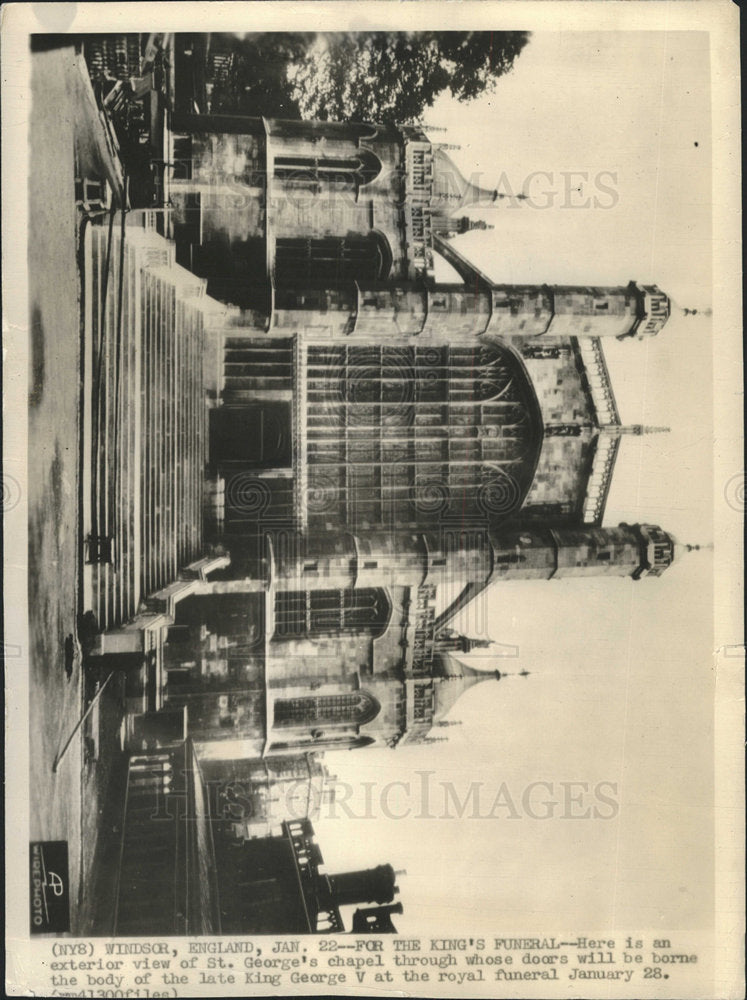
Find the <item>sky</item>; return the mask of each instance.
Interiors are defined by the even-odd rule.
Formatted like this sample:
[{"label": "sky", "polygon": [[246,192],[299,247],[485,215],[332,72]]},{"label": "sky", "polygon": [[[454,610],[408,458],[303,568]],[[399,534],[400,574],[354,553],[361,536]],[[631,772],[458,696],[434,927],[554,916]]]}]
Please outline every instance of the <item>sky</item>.
[{"label": "sky", "polygon": [[[399,878],[404,912],[396,921],[402,933],[442,933],[461,925],[486,932],[568,928],[693,930],[712,926],[713,883],[712,626],[712,551],[685,554],[660,580],[546,581],[495,585],[483,598],[487,632],[499,645],[500,660],[470,655],[468,663],[531,675],[482,684],[463,695],[451,713],[447,742],[387,751],[327,754],[328,767],[353,793],[347,804],[355,819],[341,807],[314,823],[329,871],[388,862],[408,873]],[[473,211],[496,228],[459,237],[459,247],[496,281],[598,283],[656,282],[681,306],[703,310],[711,305],[711,149],[707,36],[694,33],[563,33],[534,33],[511,74],[499,80],[494,93],[463,106],[443,96],[424,120],[443,129],[431,138],[461,146],[450,154],[461,170],[488,188],[529,192],[530,200]],[[671,433],[623,440],[604,521],[658,523],[683,542],[709,544],[712,535],[712,351],[710,318],[675,313],[657,338],[604,344],[622,421],[671,427]],[[443,782],[451,782],[460,800],[479,782],[480,807],[471,800],[461,819],[445,817]],[[432,799],[423,809],[423,783]],[[461,623],[474,632],[474,617]]]}]

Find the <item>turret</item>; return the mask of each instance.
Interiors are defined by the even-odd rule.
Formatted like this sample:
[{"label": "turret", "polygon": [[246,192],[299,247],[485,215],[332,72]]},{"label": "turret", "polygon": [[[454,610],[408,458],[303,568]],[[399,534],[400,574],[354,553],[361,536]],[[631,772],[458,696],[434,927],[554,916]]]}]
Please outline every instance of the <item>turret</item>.
[{"label": "turret", "polygon": [[654,525],[641,524],[632,526],[632,530],[637,530],[640,538],[640,548],[641,562],[639,567],[633,575],[636,580],[645,575],[659,577],[674,561],[676,544],[672,536],[659,527]]},{"label": "turret", "polygon": [[366,283],[359,283],[357,287],[357,314],[354,321],[352,332],[354,336],[369,335],[386,337],[396,335],[404,336],[419,334],[425,322],[427,308],[425,288],[421,285],[404,283],[396,285],[386,285]]},{"label": "turret", "polygon": [[646,286],[636,285],[641,296],[639,303],[639,314],[640,324],[634,332],[641,338],[658,334],[668,319],[671,313],[671,302],[667,295],[660,290],[656,285]]},{"label": "turret", "polygon": [[654,335],[662,328],[670,313],[670,299],[655,286],[641,286],[632,281],[626,286],[581,286],[517,285],[498,284],[468,260],[456,244],[433,232],[434,246],[459,274],[465,283],[465,290],[486,293],[487,303],[478,295],[472,307],[482,311],[487,307],[487,322],[480,332],[503,338],[516,337],[614,337],[621,339],[635,335]]},{"label": "turret", "polygon": [[486,531],[478,526],[471,529],[444,525],[440,532],[428,532],[423,536],[427,551],[427,582],[436,585],[456,580],[481,586],[489,579],[493,560],[493,551]]},{"label": "turret", "polygon": [[486,333],[500,338],[544,336],[548,338],[653,336],[661,330],[670,315],[669,298],[655,286],[641,286],[633,282],[626,286],[560,286],[492,284],[481,272],[475,271],[453,244],[434,235],[438,247],[466,280],[462,283],[423,286],[416,282],[382,283],[352,282],[338,288],[276,289],[273,294],[273,310],[269,323],[270,333],[288,333],[300,328],[322,337],[403,336],[440,338],[446,340],[471,339]]},{"label": "turret", "polygon": [[269,323],[269,334],[282,333],[287,335],[300,329],[319,336],[332,337],[346,336],[352,331],[357,305],[357,288],[352,281],[338,287],[320,288],[310,287],[274,288],[272,294],[272,311]]},{"label": "turret", "polygon": [[541,286],[533,285],[494,285],[491,289],[492,311],[487,333],[497,337],[508,337],[515,336],[532,337],[541,335],[547,331],[552,319],[552,299],[548,290]]},{"label": "turret", "polygon": [[611,336],[620,337],[629,335],[639,322],[639,304],[641,295],[634,283],[623,287],[555,286],[551,289],[553,307],[553,317],[546,332],[547,336]]},{"label": "turret", "polygon": [[553,318],[546,332],[548,336],[613,336],[619,339],[635,336],[652,336],[659,332],[670,315],[670,303],[668,297],[655,286],[643,286],[632,281],[626,286],[601,287],[591,286],[555,286],[551,289],[553,305]]},{"label": "turret", "polygon": [[491,307],[489,295],[487,291],[461,284],[436,285],[428,289],[427,298],[427,317],[422,331],[423,335],[449,340],[474,338],[485,332],[489,324]]},{"label": "turret", "polygon": [[558,578],[577,576],[631,576],[635,581],[646,575],[660,576],[673,560],[674,552],[674,541],[670,535],[657,526],[641,524],[630,525],[623,523],[616,528],[561,529],[551,532],[557,544],[557,567],[553,577]]},{"label": "turret", "polygon": [[641,536],[634,526],[622,525],[616,528],[597,528],[561,529],[550,532],[556,544],[556,567],[552,578],[559,579],[571,577],[604,576],[631,576],[637,579],[641,575],[644,562]]},{"label": "turret", "polygon": [[385,532],[373,532],[360,536],[347,533],[337,535],[315,535],[307,539],[296,535],[291,536],[287,544],[282,545],[275,539],[272,543],[272,580],[277,591],[308,591],[365,587],[386,587],[397,584],[417,586],[424,581],[427,570],[426,552],[421,535],[392,534]]},{"label": "turret", "polygon": [[488,580],[492,563],[492,551],[485,531],[480,527],[470,530],[457,526],[437,532],[394,532],[373,530],[327,536],[315,535],[307,540],[295,535],[272,542],[272,581],[276,591],[288,591],[409,586],[417,587],[427,582],[434,583],[455,579],[481,584]]},{"label": "turret", "polygon": [[634,336],[652,336],[660,331],[670,314],[669,298],[655,286],[642,286],[631,281],[627,286],[516,286],[496,285],[492,287],[493,310],[488,330],[492,334],[503,336],[520,335],[524,336],[543,335],[549,337],[614,337],[621,339]]},{"label": "turret", "polygon": [[492,581],[500,579],[559,579],[571,577],[629,576],[636,580],[646,575],[660,576],[674,559],[674,540],[668,533],[653,525],[623,525],[602,528],[589,526],[539,531],[492,532],[491,537],[494,557]]}]

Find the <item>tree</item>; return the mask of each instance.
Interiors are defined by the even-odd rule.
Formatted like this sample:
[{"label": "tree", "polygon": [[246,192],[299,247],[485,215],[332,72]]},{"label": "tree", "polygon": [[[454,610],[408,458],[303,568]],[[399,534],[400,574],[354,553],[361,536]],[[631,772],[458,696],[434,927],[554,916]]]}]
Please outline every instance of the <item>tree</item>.
[{"label": "tree", "polygon": [[204,56],[213,87],[211,109],[212,113],[241,114],[288,118],[300,118],[299,108],[287,79],[287,68],[303,58],[315,38],[315,33],[268,32],[242,35],[211,34],[209,52]]},{"label": "tree", "polygon": [[287,72],[291,98],[296,103],[303,118],[327,120],[360,120],[402,122],[416,122],[441,93],[447,90],[459,101],[467,101],[494,89],[496,80],[512,69],[515,60],[529,40],[529,32],[391,32],[329,34],[319,33],[300,58],[288,65]]}]

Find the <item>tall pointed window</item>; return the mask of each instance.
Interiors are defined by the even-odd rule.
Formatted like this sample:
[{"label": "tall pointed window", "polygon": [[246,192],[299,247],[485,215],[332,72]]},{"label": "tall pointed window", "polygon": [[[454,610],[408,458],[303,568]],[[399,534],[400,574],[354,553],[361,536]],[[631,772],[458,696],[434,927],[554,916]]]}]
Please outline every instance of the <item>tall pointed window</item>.
[{"label": "tall pointed window", "polygon": [[351,156],[341,157],[277,156],[274,162],[274,176],[288,187],[294,187],[317,192],[327,189],[357,192],[361,188],[375,180],[381,172],[381,163],[378,157],[369,150],[361,149]]},{"label": "tall pointed window", "polygon": [[390,605],[385,592],[378,588],[360,588],[358,589],[277,592],[275,603],[275,636],[288,638],[295,637],[365,633],[379,635],[386,629],[390,613]]},{"label": "tall pointed window", "polygon": [[310,530],[327,530],[336,522],[347,523],[351,530],[376,526],[442,524],[444,516],[477,519],[504,517],[519,508],[532,480],[541,445],[542,418],[531,383],[513,352],[495,345],[404,346],[338,343],[308,345],[306,378],[307,400],[306,447],[308,485],[324,502],[306,504]]},{"label": "tall pointed window", "polygon": [[372,281],[383,280],[388,276],[392,263],[392,254],[387,239],[378,232],[360,235],[296,238],[281,237],[276,240],[275,250],[274,279],[280,285],[287,284],[297,287],[301,284],[333,285],[348,281]]},{"label": "tall pointed window", "polygon": [[366,691],[346,692],[348,693],[280,699],[274,705],[274,726],[364,725],[375,717],[380,710],[380,703]]}]

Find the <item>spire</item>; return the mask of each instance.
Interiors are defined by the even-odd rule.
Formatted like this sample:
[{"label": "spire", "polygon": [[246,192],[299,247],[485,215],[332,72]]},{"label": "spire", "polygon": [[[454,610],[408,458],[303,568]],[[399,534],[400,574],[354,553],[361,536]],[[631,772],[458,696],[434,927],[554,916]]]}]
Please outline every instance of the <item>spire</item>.
[{"label": "spire", "polygon": [[486,671],[478,670],[468,665],[449,653],[443,653],[438,659],[434,666],[442,671],[440,675],[435,676],[434,704],[433,723],[440,722],[464,692],[476,684],[492,680],[500,680],[502,676],[501,672],[497,670]]},{"label": "spire", "polygon": [[628,425],[614,424],[602,425],[601,430],[613,437],[618,437],[624,435],[632,435],[637,436],[661,433],[671,433],[671,428],[663,426],[653,426],[637,424]]},{"label": "spire", "polygon": [[443,718],[451,709],[464,692],[476,684],[492,680],[497,681],[510,676],[528,677],[531,673],[524,669],[517,673],[494,670],[479,670],[461,661],[457,657],[447,653],[440,656],[435,669],[439,668],[444,672],[435,676],[434,707],[433,719],[435,726],[453,725],[453,722],[442,722]]},{"label": "spire", "polygon": [[465,178],[444,149],[436,147],[433,151],[433,167],[434,171],[431,204],[431,209],[436,211],[440,210],[447,213],[468,207],[495,203],[501,196],[497,189],[486,189]]}]

